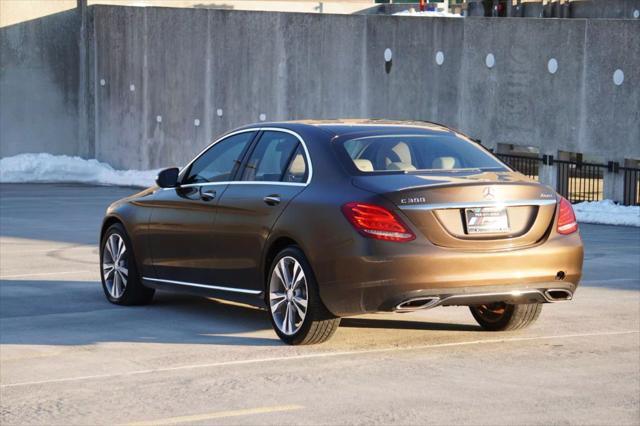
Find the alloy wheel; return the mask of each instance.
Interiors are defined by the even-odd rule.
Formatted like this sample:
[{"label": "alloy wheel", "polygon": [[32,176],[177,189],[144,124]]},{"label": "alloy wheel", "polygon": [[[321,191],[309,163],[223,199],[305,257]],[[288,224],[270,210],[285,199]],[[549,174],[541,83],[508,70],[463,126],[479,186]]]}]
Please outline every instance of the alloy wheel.
[{"label": "alloy wheel", "polygon": [[303,269],[300,263],[294,258],[290,256],[286,256],[278,261],[273,270],[270,278],[269,301],[272,316],[276,325],[281,332],[287,335],[293,335],[301,328],[307,313],[308,301],[308,290],[306,277]]},{"label": "alloy wheel", "polygon": [[120,235],[114,233],[109,236],[105,242],[102,259],[102,272],[107,291],[112,298],[117,299],[123,295],[128,281],[128,267],[126,254],[126,245],[123,239]]}]

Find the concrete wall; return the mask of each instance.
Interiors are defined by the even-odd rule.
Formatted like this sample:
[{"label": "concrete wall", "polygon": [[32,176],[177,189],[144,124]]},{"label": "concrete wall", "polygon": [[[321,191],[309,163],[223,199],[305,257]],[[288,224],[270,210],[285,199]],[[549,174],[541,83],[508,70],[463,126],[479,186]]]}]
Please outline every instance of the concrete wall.
[{"label": "concrete wall", "polygon": [[79,77],[78,73],[79,55],[78,43],[79,29],[79,17],[74,10],[0,29],[0,157],[27,152],[48,152],[56,154],[87,155],[86,145],[78,140],[78,93]]},{"label": "concrete wall", "polygon": [[[250,12],[220,10],[91,6],[82,44],[79,13],[67,12],[0,29],[0,157],[23,152],[46,152],[94,157],[120,168],[148,168],[183,164],[216,136],[239,125],[259,121],[263,113],[267,121],[312,118],[363,117],[430,120],[454,126],[496,148],[498,143],[538,146],[541,153],[556,155],[558,150],[575,151],[622,163],[626,159],[640,157],[640,20],[438,18]],[[614,85],[612,75],[619,69],[625,73],[622,85]],[[394,56],[387,74],[384,52],[389,47]],[[555,74],[548,73],[547,64],[552,57],[559,64]],[[496,60],[492,68],[485,66],[488,53]],[[434,59],[440,51],[445,59],[439,66]],[[86,57],[78,48],[86,46]]]},{"label": "concrete wall", "polygon": [[[258,121],[262,113],[269,120],[346,117],[375,117],[431,120],[457,127],[493,147],[500,143],[535,145],[546,154],[556,154],[559,149],[599,155],[610,161],[640,156],[640,21],[630,20],[457,19],[374,16],[345,16],[151,8],[95,7],[95,84],[96,156],[118,167],[146,168],[184,163],[217,135],[238,125]],[[391,73],[385,73],[384,49],[393,50]],[[615,69],[624,71],[624,83],[618,87],[612,82]],[[556,58],[559,70],[551,75],[546,67],[550,58]],[[494,54],[495,66],[490,69],[484,64],[488,53]],[[438,50],[445,56],[441,66],[434,61]]]},{"label": "concrete wall", "polygon": [[640,16],[640,0],[573,0],[569,5],[570,10],[569,13],[571,18],[599,18],[638,19]]}]

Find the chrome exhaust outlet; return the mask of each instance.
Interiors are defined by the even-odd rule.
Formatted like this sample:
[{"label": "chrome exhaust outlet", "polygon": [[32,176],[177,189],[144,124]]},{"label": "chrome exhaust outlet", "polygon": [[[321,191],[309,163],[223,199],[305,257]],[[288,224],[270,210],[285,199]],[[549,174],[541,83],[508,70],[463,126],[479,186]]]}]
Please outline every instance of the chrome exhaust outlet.
[{"label": "chrome exhaust outlet", "polygon": [[550,302],[568,301],[572,300],[573,294],[570,290],[564,289],[548,289],[544,291],[545,298]]},{"label": "chrome exhaust outlet", "polygon": [[439,297],[419,297],[406,300],[397,305],[395,309],[396,312],[409,312],[419,310],[432,308],[440,304],[441,300]]}]

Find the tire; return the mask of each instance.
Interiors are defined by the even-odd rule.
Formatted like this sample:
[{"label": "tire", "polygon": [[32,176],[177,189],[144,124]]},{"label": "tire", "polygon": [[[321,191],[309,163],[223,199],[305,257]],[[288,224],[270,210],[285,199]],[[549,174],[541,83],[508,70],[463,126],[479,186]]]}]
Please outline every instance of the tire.
[{"label": "tire", "polygon": [[489,331],[506,331],[522,329],[527,327],[534,323],[540,315],[542,308],[542,304],[509,304],[501,302],[484,305],[470,306],[471,313],[482,328]]},{"label": "tire", "polygon": [[[124,228],[121,224],[117,223],[110,226],[101,238],[100,251],[100,272],[103,291],[109,302],[119,305],[142,305],[150,303],[153,297],[155,290],[142,285],[140,276],[137,269],[132,245]],[[108,266],[116,264],[116,268]],[[123,246],[125,251],[121,252]]]},{"label": "tire", "polygon": [[[266,300],[272,324],[276,333],[283,342],[292,345],[305,345],[321,343],[327,341],[336,331],[341,320],[329,312],[320,299],[318,287],[311,268],[302,251],[297,246],[291,246],[278,253],[271,265],[266,280]],[[303,301],[307,304],[305,310]]]}]

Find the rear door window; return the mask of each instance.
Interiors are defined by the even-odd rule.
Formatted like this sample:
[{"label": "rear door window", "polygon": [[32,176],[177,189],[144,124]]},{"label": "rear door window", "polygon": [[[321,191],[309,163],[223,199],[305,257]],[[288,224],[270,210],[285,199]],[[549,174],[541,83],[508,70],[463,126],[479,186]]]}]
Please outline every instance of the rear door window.
[{"label": "rear door window", "polygon": [[299,183],[306,183],[308,175],[308,170],[306,158],[304,150],[301,144],[298,144],[298,146],[292,157],[288,167],[284,175],[283,182]]},{"label": "rear door window", "polygon": [[[285,173],[287,179],[295,179],[300,171],[299,162],[297,167],[292,163],[300,143],[296,137],[288,133],[273,131],[265,131],[256,145],[247,162],[241,180],[248,181],[279,182],[285,180]],[[290,174],[292,167],[294,173]]]}]

